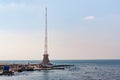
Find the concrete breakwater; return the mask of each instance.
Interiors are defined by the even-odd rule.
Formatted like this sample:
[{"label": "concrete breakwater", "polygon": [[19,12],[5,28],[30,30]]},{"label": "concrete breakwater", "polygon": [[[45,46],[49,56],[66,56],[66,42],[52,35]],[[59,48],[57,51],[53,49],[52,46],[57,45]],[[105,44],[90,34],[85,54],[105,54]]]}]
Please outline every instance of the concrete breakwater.
[{"label": "concrete breakwater", "polygon": [[[15,71],[16,72],[30,71],[34,71],[39,70],[37,71],[44,70],[52,70],[57,69],[62,70],[60,69],[65,69],[65,67],[71,66],[75,66],[73,65],[44,65],[44,66],[40,64],[0,64],[0,75],[13,75]],[[6,70],[3,69],[3,67],[7,66],[10,68]]]},{"label": "concrete breakwater", "polygon": [[0,71],[2,71],[4,66],[9,66],[10,69],[8,70],[15,72],[23,71],[30,70],[31,68],[31,70],[37,67],[39,67],[39,64],[1,64],[0,67]]}]

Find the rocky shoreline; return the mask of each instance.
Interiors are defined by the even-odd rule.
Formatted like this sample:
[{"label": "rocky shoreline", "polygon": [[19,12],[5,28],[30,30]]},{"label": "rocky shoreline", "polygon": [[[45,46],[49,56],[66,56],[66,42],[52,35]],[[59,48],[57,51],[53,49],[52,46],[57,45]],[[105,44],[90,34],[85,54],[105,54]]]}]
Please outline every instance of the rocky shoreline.
[{"label": "rocky shoreline", "polygon": [[[44,65],[44,66],[41,64],[0,64],[0,75],[14,75],[14,72],[18,72],[29,71],[34,71],[47,70],[57,70],[55,69],[61,70],[62,68],[62,70],[66,68],[66,67],[75,66],[73,65]],[[9,69],[4,70],[3,66],[4,67],[8,67]]]}]

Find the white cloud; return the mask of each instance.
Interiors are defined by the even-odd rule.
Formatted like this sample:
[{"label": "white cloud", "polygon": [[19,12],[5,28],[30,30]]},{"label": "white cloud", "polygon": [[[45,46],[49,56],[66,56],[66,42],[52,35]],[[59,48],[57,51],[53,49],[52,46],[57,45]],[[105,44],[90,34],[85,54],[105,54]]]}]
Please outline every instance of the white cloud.
[{"label": "white cloud", "polygon": [[9,10],[14,10],[18,8],[22,8],[23,6],[23,4],[21,5],[22,4],[10,3],[8,4],[0,4],[0,10],[8,11]]},{"label": "white cloud", "polygon": [[86,16],[85,15],[84,20],[94,20],[95,18],[95,16]]},{"label": "white cloud", "polygon": [[37,9],[41,7],[38,5],[31,4],[23,3],[18,3],[12,2],[10,3],[4,4],[0,4],[0,11],[13,11],[19,9],[17,10],[22,9]]}]

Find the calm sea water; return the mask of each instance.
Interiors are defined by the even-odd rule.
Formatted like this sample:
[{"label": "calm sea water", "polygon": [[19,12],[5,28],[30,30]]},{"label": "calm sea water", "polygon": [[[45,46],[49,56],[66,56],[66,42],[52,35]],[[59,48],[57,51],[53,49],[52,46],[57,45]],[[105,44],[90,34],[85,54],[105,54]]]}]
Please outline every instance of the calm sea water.
[{"label": "calm sea water", "polygon": [[[58,64],[74,64],[75,66],[67,68],[64,70],[48,70],[27,72],[15,73],[15,75],[13,76],[0,76],[0,80],[120,80],[120,60],[54,60],[50,62],[53,62],[51,63]],[[31,63],[38,63],[41,61],[32,61],[28,60],[30,61],[0,61],[0,63],[18,63],[27,64],[28,62]]]}]

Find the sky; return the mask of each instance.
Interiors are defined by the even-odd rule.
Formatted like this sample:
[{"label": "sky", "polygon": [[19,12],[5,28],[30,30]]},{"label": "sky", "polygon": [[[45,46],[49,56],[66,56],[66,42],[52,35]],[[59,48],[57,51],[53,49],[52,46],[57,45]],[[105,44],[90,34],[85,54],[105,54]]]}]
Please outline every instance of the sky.
[{"label": "sky", "polygon": [[67,60],[71,60],[69,59],[75,60],[80,59],[78,60],[89,59],[120,59],[120,5],[120,0],[47,0],[49,1],[41,0],[0,0],[0,60],[42,60],[44,51],[44,37],[45,15],[45,6],[49,7],[48,8],[48,42],[49,56],[50,60],[61,60],[59,59]]}]

